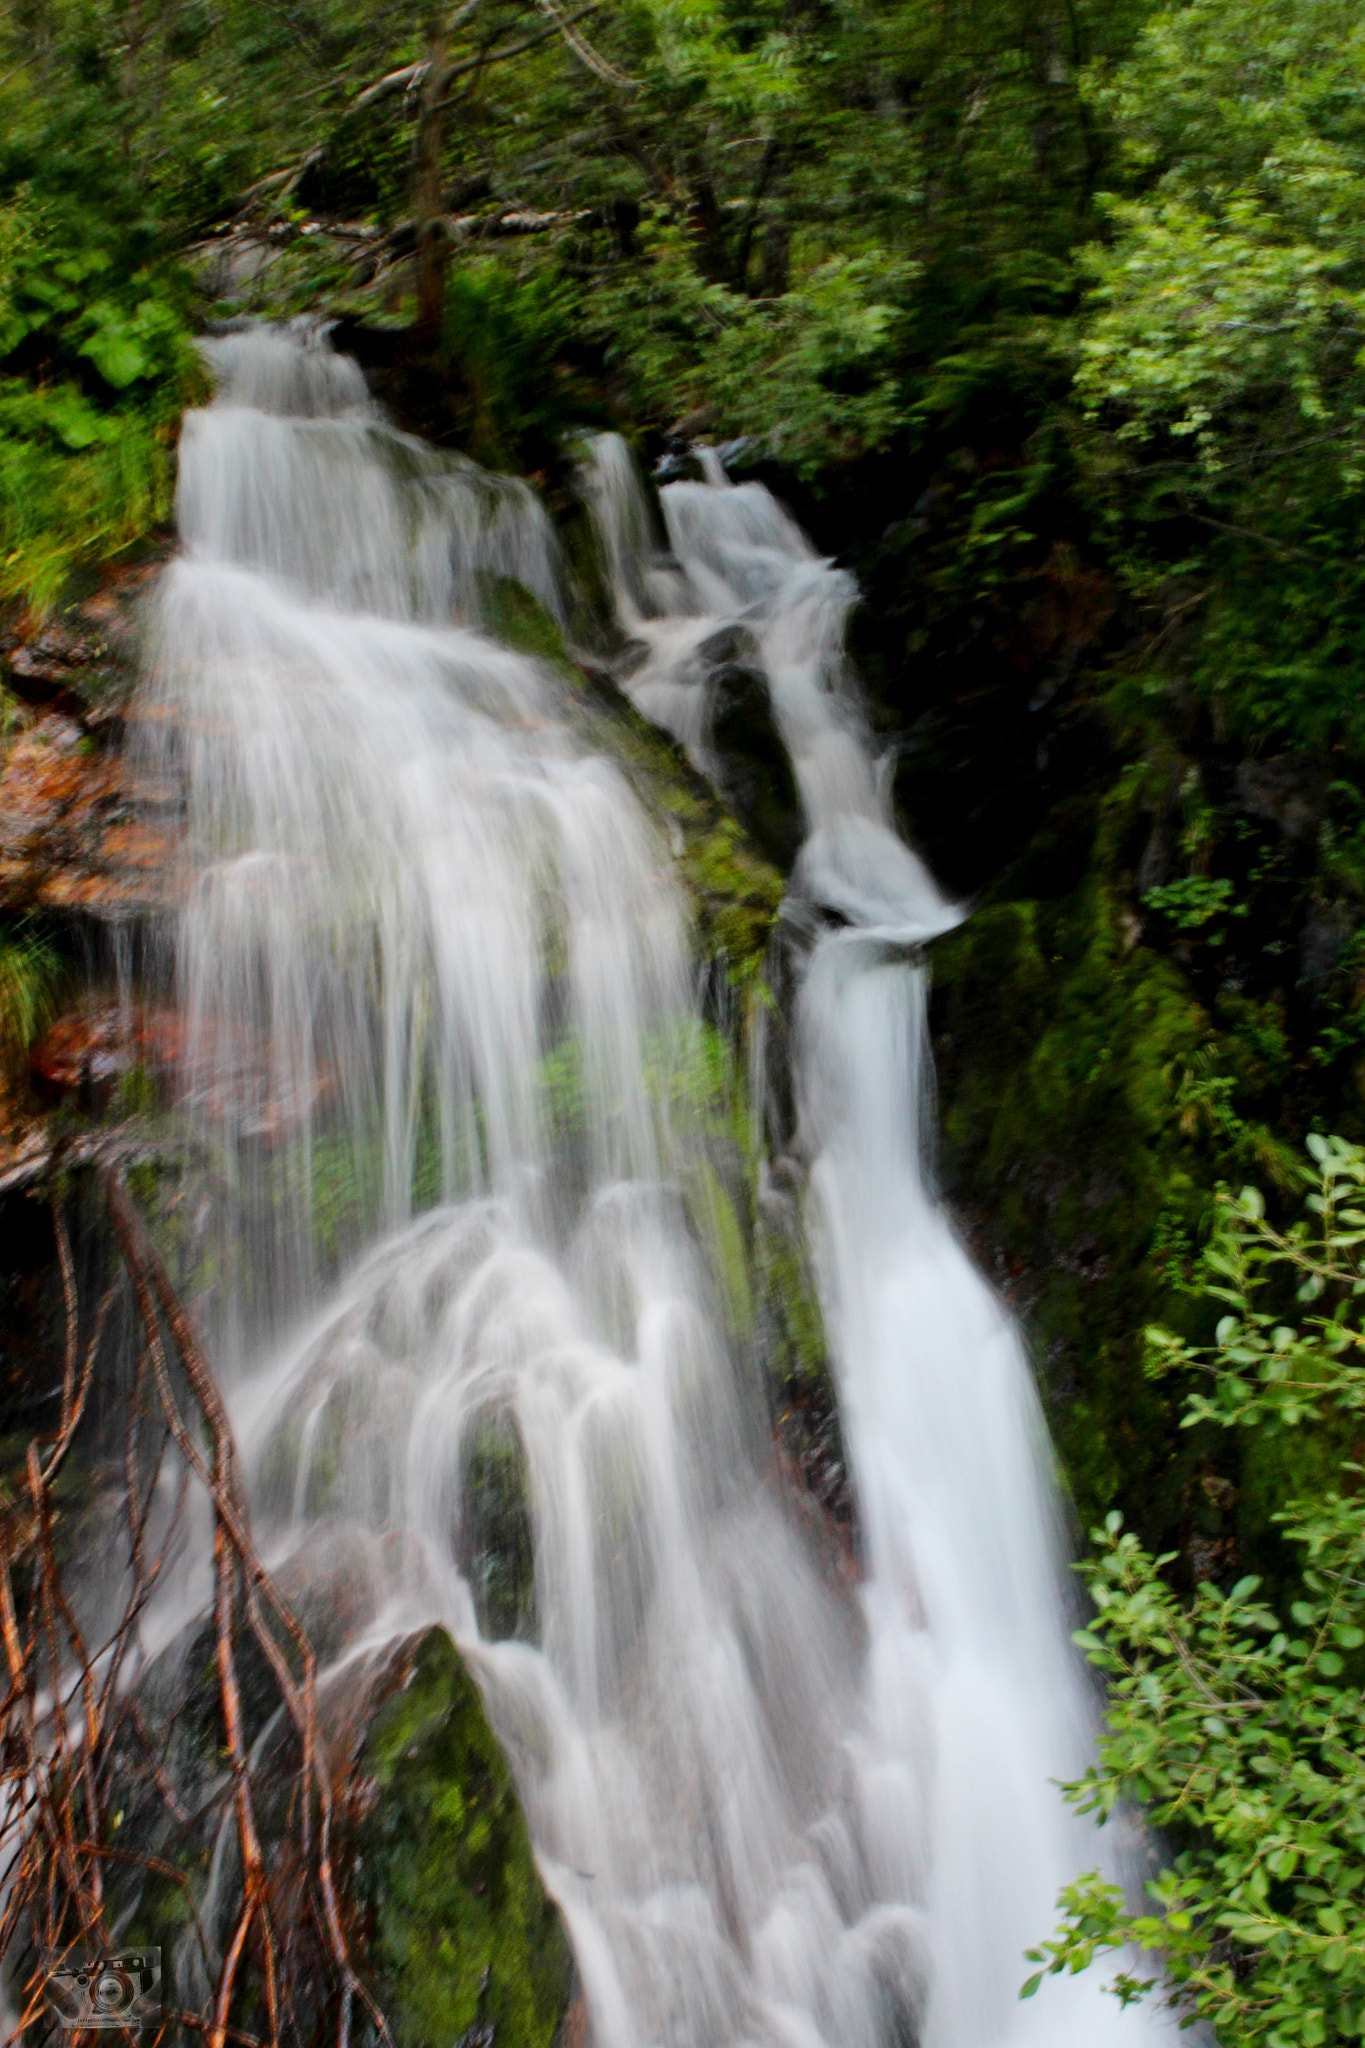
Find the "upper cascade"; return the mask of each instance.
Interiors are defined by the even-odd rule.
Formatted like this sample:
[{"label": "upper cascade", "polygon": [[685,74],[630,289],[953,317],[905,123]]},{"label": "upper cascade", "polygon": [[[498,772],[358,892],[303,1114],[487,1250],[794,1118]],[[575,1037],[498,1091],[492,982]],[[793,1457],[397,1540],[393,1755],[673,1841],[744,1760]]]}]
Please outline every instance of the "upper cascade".
[{"label": "upper cascade", "polygon": [[847,615],[857,595],[852,578],[819,556],[787,512],[761,483],[732,484],[713,450],[703,450],[708,480],[670,482],[658,493],[669,541],[667,555],[655,543],[651,510],[627,447],[618,435],[600,435],[589,442],[582,470],[583,487],[609,568],[620,624],[645,648],[645,660],[622,674],[622,684],[642,713],[675,735],[702,772],[712,772],[713,662],[707,648],[728,625],[751,634],[765,677],[773,713],[796,780],[808,834],[792,882],[799,896],[880,938],[914,944],[952,927],[962,914],[941,895],[919,857],[896,835],[843,649]]},{"label": "upper cascade", "polygon": [[316,329],[229,332],[201,345],[218,389],[214,404],[185,416],[175,514],[182,542],[189,554],[273,574],[317,600],[351,611],[431,623],[481,617],[483,578],[508,577],[528,588],[555,618],[562,616],[562,569],[553,527],[530,487],[394,430],[370,399],[357,365],[332,353]]}]

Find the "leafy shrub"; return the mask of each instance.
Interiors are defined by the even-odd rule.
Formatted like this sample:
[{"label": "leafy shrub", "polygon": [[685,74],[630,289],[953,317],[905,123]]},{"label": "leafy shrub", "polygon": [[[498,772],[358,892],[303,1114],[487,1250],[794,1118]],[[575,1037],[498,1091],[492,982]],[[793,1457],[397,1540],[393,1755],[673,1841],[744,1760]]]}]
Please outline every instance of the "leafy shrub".
[{"label": "leafy shrub", "polygon": [[756,300],[698,274],[688,233],[678,226],[654,222],[641,234],[647,260],[622,267],[599,286],[586,307],[587,319],[628,381],[635,405],[662,422],[707,406],[723,430],[750,433],[803,479],[814,479],[829,463],[885,447],[903,422],[903,337],[906,294],[915,266],[886,252],[829,258],[808,271],[797,285],[776,300]]},{"label": "leafy shrub", "polygon": [[[1164,1967],[1164,1995],[1235,2048],[1311,2048],[1365,2038],[1365,1688],[1365,1508],[1357,1446],[1365,1403],[1365,1147],[1314,1136],[1306,1218],[1283,1231],[1271,1223],[1256,1189],[1219,1196],[1217,1229],[1202,1262],[1205,1294],[1224,1308],[1211,1346],[1191,1346],[1166,1329],[1149,1331],[1150,1370],[1193,1375],[1183,1423],[1292,1436],[1282,1468],[1296,1476],[1275,1517],[1295,1562],[1291,1583],[1271,1602],[1254,1576],[1223,1589],[1206,1582],[1182,1605],[1163,1576],[1174,1556],[1152,1557],[1111,1513],[1085,1571],[1097,1618],[1076,1638],[1110,1686],[1098,1764],[1065,1791],[1074,1806],[1106,1819],[1122,1805],[1138,1806],[1175,1853],[1148,1889],[1153,1910],[1133,1911],[1118,1888],[1093,1874],[1061,1895],[1065,1919],[1056,1937],[1031,1954],[1042,1967],[1024,1988],[1030,1994],[1045,1973],[1086,1968],[1104,1950],[1130,1952],[1112,1988],[1125,2004],[1155,1989],[1159,1979],[1139,1975],[1132,1951],[1145,1951]],[[1337,1483],[1298,1498],[1324,1454],[1336,1468]]]},{"label": "leafy shrub", "polygon": [[0,202],[0,596],[21,596],[40,607],[52,601],[75,560],[107,556],[142,536],[169,511],[175,421],[196,376],[185,287],[168,267],[143,260],[106,232],[99,216],[34,194],[22,185]]}]

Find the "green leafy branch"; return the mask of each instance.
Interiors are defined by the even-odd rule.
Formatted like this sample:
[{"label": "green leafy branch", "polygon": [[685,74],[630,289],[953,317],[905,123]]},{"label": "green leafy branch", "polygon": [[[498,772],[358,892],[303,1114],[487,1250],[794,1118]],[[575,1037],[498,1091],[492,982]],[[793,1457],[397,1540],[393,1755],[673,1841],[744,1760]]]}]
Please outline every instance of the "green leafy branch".
[{"label": "green leafy branch", "polygon": [[[1283,1614],[1262,1599],[1260,1578],[1248,1575],[1227,1590],[1206,1582],[1183,1604],[1164,1577],[1175,1555],[1151,1556],[1115,1512],[1095,1534],[1096,1555],[1083,1567],[1096,1617],[1075,1639],[1108,1683],[1108,1707],[1095,1765],[1064,1791],[1074,1807],[1103,1819],[1137,1807],[1175,1853],[1146,1889],[1151,1909],[1135,1910],[1113,1883],[1094,1872],[1061,1894],[1059,1931],[1029,1954],[1039,1968],[1023,1989],[1031,1996],[1045,1975],[1086,1969],[1103,1953],[1126,1958],[1110,1988],[1126,2004],[1159,1988],[1189,2022],[1206,2020],[1225,2043],[1305,2048],[1365,2038],[1365,1757],[1361,1753],[1365,1635],[1365,1510],[1358,1463],[1339,1458],[1339,1487],[1316,1499],[1289,1501],[1276,1518],[1299,1563]],[[1191,1346],[1167,1329],[1149,1331],[1149,1370],[1193,1376],[1183,1425],[1330,1432],[1351,1442],[1365,1405],[1360,1305],[1365,1293],[1365,1148],[1314,1135],[1304,1216],[1282,1229],[1270,1221],[1258,1190],[1219,1194],[1215,1233],[1202,1263],[1206,1297],[1224,1307],[1211,1345]],[[1160,1966],[1139,1975],[1141,1955]]]}]

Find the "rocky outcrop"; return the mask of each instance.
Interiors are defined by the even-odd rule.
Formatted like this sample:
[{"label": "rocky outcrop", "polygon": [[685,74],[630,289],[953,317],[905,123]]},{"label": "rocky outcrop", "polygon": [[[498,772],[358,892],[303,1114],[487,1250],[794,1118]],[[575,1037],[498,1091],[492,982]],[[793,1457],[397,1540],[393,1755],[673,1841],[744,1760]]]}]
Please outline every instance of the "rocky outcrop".
[{"label": "rocky outcrop", "polygon": [[41,623],[19,618],[0,631],[0,914],[40,912],[118,921],[144,915],[169,901],[175,885],[174,801],[133,784],[121,744],[136,682],[141,607],[154,563],[111,575],[97,590]]}]

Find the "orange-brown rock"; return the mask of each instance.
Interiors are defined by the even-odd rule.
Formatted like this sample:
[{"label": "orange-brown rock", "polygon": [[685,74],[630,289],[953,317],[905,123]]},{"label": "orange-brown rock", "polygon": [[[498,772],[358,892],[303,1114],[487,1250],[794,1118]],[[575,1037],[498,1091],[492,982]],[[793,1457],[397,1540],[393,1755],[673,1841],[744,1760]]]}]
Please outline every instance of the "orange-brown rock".
[{"label": "orange-brown rock", "polygon": [[122,756],[116,749],[96,747],[73,719],[56,712],[32,719],[7,745],[0,768],[0,911],[65,910],[111,919],[154,910],[169,901],[178,854],[176,824],[150,819],[126,778]]}]

